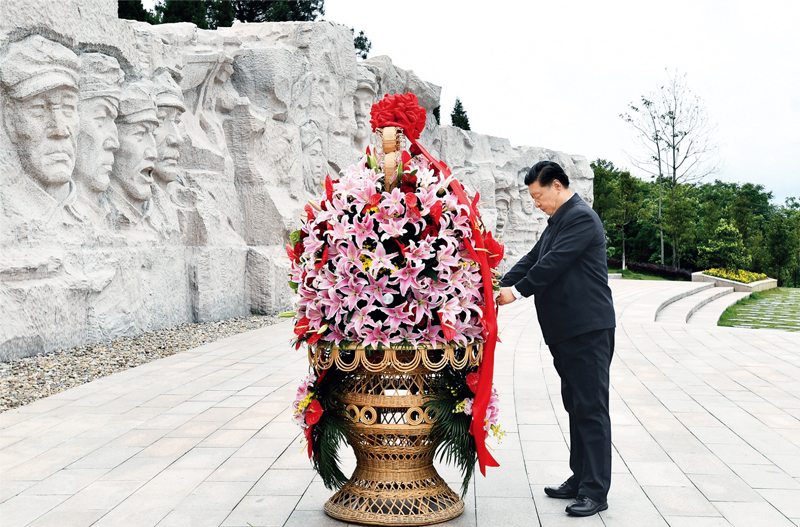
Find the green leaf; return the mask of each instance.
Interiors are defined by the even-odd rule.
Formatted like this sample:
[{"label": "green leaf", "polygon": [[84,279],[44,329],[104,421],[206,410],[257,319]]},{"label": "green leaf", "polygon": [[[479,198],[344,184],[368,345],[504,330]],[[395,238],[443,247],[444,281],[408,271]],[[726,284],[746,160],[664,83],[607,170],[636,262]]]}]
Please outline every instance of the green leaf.
[{"label": "green leaf", "polygon": [[301,232],[301,230],[296,230],[290,234],[290,242],[293,248],[300,240]]},{"label": "green leaf", "polygon": [[296,294],[298,289],[299,284],[291,281],[289,281],[289,285]]}]

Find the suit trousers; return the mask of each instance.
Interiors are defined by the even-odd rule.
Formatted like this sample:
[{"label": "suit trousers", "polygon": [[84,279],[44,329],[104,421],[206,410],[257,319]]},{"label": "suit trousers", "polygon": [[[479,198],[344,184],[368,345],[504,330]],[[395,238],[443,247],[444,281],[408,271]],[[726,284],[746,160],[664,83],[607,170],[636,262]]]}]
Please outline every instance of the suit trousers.
[{"label": "suit trousers", "polygon": [[561,391],[563,404],[569,415],[570,435],[570,468],[573,474],[568,480],[570,486],[578,489],[578,493],[598,501],[605,501],[610,487],[611,473],[611,427],[609,411],[609,369],[614,350],[615,328],[588,332],[549,346],[556,369],[561,379]]}]

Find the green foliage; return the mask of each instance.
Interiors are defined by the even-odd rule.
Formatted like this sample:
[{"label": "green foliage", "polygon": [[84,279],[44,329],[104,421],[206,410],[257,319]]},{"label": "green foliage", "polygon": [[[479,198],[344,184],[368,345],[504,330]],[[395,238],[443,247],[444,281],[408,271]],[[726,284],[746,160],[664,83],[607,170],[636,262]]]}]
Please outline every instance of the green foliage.
[{"label": "green foliage", "polygon": [[[662,224],[658,222],[659,185],[657,181],[645,181],[632,178],[641,193],[641,200],[636,217],[626,224],[624,237],[617,221],[625,215],[621,209],[619,192],[623,172],[608,160],[598,159],[591,163],[594,174],[594,208],[606,228],[608,257],[622,258],[624,241],[627,262],[660,263],[660,245],[659,228],[661,224],[667,234],[665,250],[668,261],[672,259],[673,266],[695,270],[731,265],[744,270],[764,273],[776,278],[780,275],[782,285],[800,286],[800,199],[788,198],[784,206],[771,204],[772,194],[759,184],[715,181],[701,184],[678,183],[674,190],[667,188]],[[719,260],[725,251],[726,237],[716,234],[722,219],[739,232],[744,253],[734,264]]]},{"label": "green foliage", "polygon": [[437,126],[438,125],[440,125],[440,106],[438,106],[433,110],[433,114],[435,118]]},{"label": "green foliage", "polygon": [[299,230],[293,231],[290,235],[290,243],[293,248],[300,240],[301,232],[301,230],[297,229]]},{"label": "green foliage", "polygon": [[[161,23],[190,22],[203,29],[214,29],[220,27],[230,27],[234,20],[248,22],[313,21],[324,14],[324,0],[296,0],[292,1],[274,0],[160,0],[155,6],[155,12],[145,21],[156,24]],[[138,13],[136,6],[125,6],[125,13],[130,15],[123,18],[143,19],[132,17]],[[119,0],[121,14],[123,9],[123,4],[141,4],[141,0]]]},{"label": "green foliage", "polygon": [[672,267],[681,268],[681,258],[688,253],[693,253],[691,244],[696,240],[695,226],[699,205],[694,194],[694,186],[686,184],[687,185],[677,185],[670,193],[670,199],[665,207],[662,220],[664,233],[671,237],[672,253]]},{"label": "green foliage", "polygon": [[766,242],[768,250],[769,259],[769,263],[774,273],[774,277],[778,279],[778,285],[784,285],[783,275],[793,258],[797,241],[792,230],[792,221],[788,213],[781,212],[774,214],[767,225],[766,232]]},{"label": "green foliage", "polygon": [[593,189],[593,208],[604,224],[611,214],[615,204],[615,197],[614,193],[619,177],[620,172],[615,167],[613,163],[604,159],[598,159],[590,163],[594,174]]},{"label": "green foliage", "polygon": [[713,234],[704,245],[698,246],[698,263],[704,268],[722,268],[727,270],[742,269],[748,267],[751,259],[746,253],[742,237],[737,228],[723,218],[718,221],[718,225]]},{"label": "green foliage", "polygon": [[157,21],[163,23],[192,22],[200,29],[215,29],[219,27],[228,27],[232,25],[234,12],[232,2],[228,0],[163,0],[155,5]]},{"label": "green foliage", "polygon": [[357,58],[366,59],[371,48],[372,44],[366,35],[364,31],[360,31],[358,35],[355,35],[354,29],[351,28],[350,30],[354,35],[354,46]]},{"label": "green foliage", "polygon": [[145,9],[141,0],[118,0],[118,17],[122,19],[134,20],[151,23],[158,23],[155,14]]},{"label": "green foliage", "polygon": [[453,110],[451,113],[451,120],[452,126],[458,127],[464,130],[470,130],[469,120],[466,112],[460,99],[457,97]]},{"label": "green foliage", "polygon": [[235,18],[242,22],[272,22],[295,21],[313,21],[324,14],[324,0],[232,0]]},{"label": "green foliage", "polygon": [[348,435],[353,433],[352,421],[347,417],[344,404],[340,400],[339,395],[346,374],[336,368],[330,368],[322,381],[318,381],[315,394],[323,409],[322,415],[319,421],[312,429],[313,448],[312,453],[312,463],[327,489],[334,490],[341,488],[349,479],[342,471],[340,467],[339,446],[346,442]]},{"label": "green foliage", "polygon": [[436,454],[440,461],[450,464],[454,464],[460,469],[462,477],[462,496],[466,495],[477,461],[477,453],[475,439],[469,432],[472,417],[460,412],[456,412],[456,406],[466,398],[475,397],[466,384],[466,376],[474,370],[468,368],[461,371],[448,366],[441,371],[441,375],[433,393],[426,396],[424,406],[434,418],[434,422],[431,433],[436,445]]}]

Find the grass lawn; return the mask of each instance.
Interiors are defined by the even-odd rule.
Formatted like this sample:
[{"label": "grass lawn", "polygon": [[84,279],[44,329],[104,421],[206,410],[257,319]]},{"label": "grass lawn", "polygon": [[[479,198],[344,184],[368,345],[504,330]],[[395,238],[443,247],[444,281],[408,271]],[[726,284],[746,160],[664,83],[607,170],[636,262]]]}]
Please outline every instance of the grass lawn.
[{"label": "grass lawn", "polygon": [[608,274],[622,274],[622,279],[639,280],[659,280],[663,281],[668,279],[658,276],[649,274],[641,273],[637,273],[627,269],[625,270],[608,268]]},{"label": "grass lawn", "polygon": [[800,331],[800,288],[775,288],[769,290],[753,293],[730,307],[723,313],[718,322],[719,326],[779,329],[793,331]]}]

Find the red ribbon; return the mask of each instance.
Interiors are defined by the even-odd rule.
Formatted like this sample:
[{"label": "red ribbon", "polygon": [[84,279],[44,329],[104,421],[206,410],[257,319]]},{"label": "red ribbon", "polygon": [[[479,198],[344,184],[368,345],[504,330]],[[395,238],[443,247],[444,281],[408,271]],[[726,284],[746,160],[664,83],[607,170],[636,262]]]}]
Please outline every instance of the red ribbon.
[{"label": "red ribbon", "polygon": [[[497,339],[497,312],[494,306],[494,294],[490,267],[483,237],[478,227],[478,217],[477,212],[459,182],[454,177],[449,184],[450,188],[458,198],[459,203],[468,207],[474,242],[477,250],[465,239],[466,245],[473,259],[479,263],[483,282],[485,306],[483,320],[485,329],[483,358],[480,368],[480,375],[473,405],[473,410],[470,432],[475,438],[478,461],[481,473],[486,476],[486,466],[499,467],[498,463],[489,452],[485,442],[487,434],[485,430],[485,417],[491,394],[493,381],[494,355]],[[447,165],[435,159],[414,139],[409,138],[427,160],[437,168],[442,176],[446,178],[452,174]]]}]

